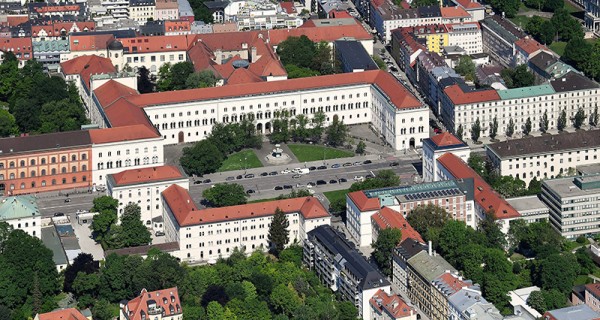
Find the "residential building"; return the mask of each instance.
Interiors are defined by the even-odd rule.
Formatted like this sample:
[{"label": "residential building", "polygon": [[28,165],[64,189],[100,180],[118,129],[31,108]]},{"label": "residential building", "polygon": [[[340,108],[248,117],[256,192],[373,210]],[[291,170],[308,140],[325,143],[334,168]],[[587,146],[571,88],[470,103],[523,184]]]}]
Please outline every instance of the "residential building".
[{"label": "residential building", "polygon": [[470,148],[463,142],[450,133],[444,132],[434,136],[423,141],[422,163],[423,171],[423,182],[429,182],[438,181],[441,179],[438,175],[439,170],[437,159],[444,154],[449,152],[454,154],[466,162],[470,156]]},{"label": "residential building", "polygon": [[235,248],[245,249],[247,253],[261,248],[266,251],[269,247],[267,238],[270,224],[277,209],[283,210],[289,222],[289,244],[306,239],[306,233],[318,226],[330,223],[330,215],[316,198],[312,197],[297,198],[218,208],[212,208],[200,209],[194,202],[186,189],[178,185],[172,185],[162,192],[164,226],[166,242],[179,242],[179,250],[173,254],[183,261],[213,262],[220,258],[227,258]]},{"label": "residential building", "polygon": [[36,315],[34,320],[92,320],[92,315],[89,309],[83,310],[83,312],[78,310],[74,308],[69,308],[67,309],[63,309]]},{"label": "residential building", "polygon": [[0,192],[12,195],[80,188],[90,188],[92,179],[91,175],[92,171],[91,164],[91,141],[88,131],[72,131],[64,132],[0,139]]},{"label": "residential building", "polygon": [[25,196],[11,196],[2,198],[0,204],[0,221],[5,222],[10,225],[14,229],[22,230],[31,236],[39,238],[41,237],[41,215],[38,208],[36,198],[32,196],[27,195]]},{"label": "residential building", "polygon": [[541,200],[539,195],[534,195],[530,196],[517,197],[506,199],[509,204],[520,214],[522,219],[529,223],[544,221],[549,221],[549,209],[543,201]]},{"label": "residential building", "polygon": [[523,64],[527,64],[530,59],[543,52],[553,54],[551,50],[544,45],[541,44],[534,39],[529,37],[530,36],[526,36],[514,42],[514,46],[513,59],[513,65],[516,66]]},{"label": "residential building", "polygon": [[573,304],[577,305],[582,304],[586,305],[596,312],[600,312],[600,284],[596,283],[588,284],[583,286],[583,295],[581,300],[577,299],[577,300],[573,299]]},{"label": "residential building", "polygon": [[24,66],[26,61],[33,59],[33,48],[32,41],[30,37],[26,37],[24,38],[0,38],[0,62],[3,61],[5,52],[12,52],[15,56],[19,63],[19,67]]},{"label": "residential building", "polygon": [[177,287],[176,287],[149,292],[145,289],[141,290],[140,295],[126,302],[121,302],[120,307],[120,313],[119,320],[142,320],[146,319],[161,320],[181,320],[183,317],[183,312],[179,296]]},{"label": "residential building", "polygon": [[57,270],[59,273],[63,270],[66,269],[69,264],[69,260],[68,260],[64,249],[58,234],[54,225],[44,226],[46,227],[41,228],[41,240],[46,248],[50,249],[53,254],[52,258]]},{"label": "residential building", "polygon": [[[148,228],[153,228],[153,220],[162,224],[162,216],[163,208],[160,194],[170,186],[174,184],[189,190],[189,179],[179,168],[172,166],[155,166],[153,167],[125,170],[114,174],[108,174],[106,179],[107,185],[107,194],[108,194],[119,201],[118,214],[122,214],[125,207],[129,204],[133,203],[139,205],[141,210],[141,219]],[[159,230],[164,226],[158,226]]]},{"label": "residential building", "polygon": [[552,52],[543,51],[529,59],[527,65],[529,69],[536,77],[536,83],[540,84],[550,80],[562,77],[567,73],[573,71],[577,72],[577,70],[571,66],[561,61],[559,56]]},{"label": "residential building", "polygon": [[151,21],[156,20],[156,4],[155,0],[129,0],[128,14],[128,18],[132,20],[137,22],[141,25],[145,24],[147,21]]},{"label": "residential building", "polygon": [[303,258],[304,264],[314,271],[320,280],[328,287],[341,295],[342,299],[353,303],[358,309],[359,317],[366,320],[371,319],[371,311],[370,302],[372,297],[381,290],[389,295],[391,286],[387,279],[357,251],[355,247],[329,225],[322,225],[307,233],[307,237],[304,241]]},{"label": "residential building", "polygon": [[407,293],[409,291],[410,287],[408,279],[408,260],[422,251],[428,251],[428,246],[413,238],[408,238],[400,243],[394,250],[392,256],[392,283],[399,288],[399,291]]},{"label": "residential building", "polygon": [[69,52],[69,45],[68,40],[48,40],[44,41],[32,42],[33,50],[33,55],[36,60],[41,63],[45,69],[52,69],[57,68],[60,63],[60,55]]},{"label": "residential building", "polygon": [[587,29],[597,34],[600,32],[600,0],[583,0],[583,6],[585,10],[584,22]]},{"label": "residential building", "polygon": [[368,246],[374,241],[372,232],[373,232],[372,218],[381,208],[386,207],[397,212],[405,217],[415,208],[430,204],[442,207],[456,220],[463,221],[469,225],[476,227],[476,222],[473,201],[473,179],[466,179],[462,181],[440,181],[413,185],[352,192],[347,194],[346,201],[346,226],[350,234],[359,246]]},{"label": "residential building", "polygon": [[121,70],[127,65],[135,70],[145,66],[152,74],[156,74],[162,65],[166,63],[175,64],[175,63],[187,61],[187,51],[193,38],[186,35],[180,35],[178,36],[159,36],[126,38],[122,38],[117,42],[110,43],[112,44],[108,49],[114,64]]},{"label": "residential building", "polygon": [[344,40],[340,41],[334,41],[334,47],[335,53],[340,63],[343,72],[361,72],[367,70],[378,70],[379,68],[377,65],[359,42],[355,41],[347,41]]},{"label": "residential building", "polygon": [[509,319],[510,317],[504,317],[494,305],[483,298],[480,289],[473,290],[472,288],[462,288],[461,290],[455,293],[448,298],[448,301],[451,312],[449,319],[456,320],[468,320],[472,319],[483,320],[496,320]]},{"label": "residential building", "polygon": [[533,320],[542,318],[542,314],[530,306],[529,306],[527,302],[532,292],[540,291],[540,288],[536,286],[532,286],[530,287],[522,288],[511,291],[508,293],[511,299],[510,304],[512,305],[515,315],[519,316],[523,316]]},{"label": "residential building", "polygon": [[448,34],[448,46],[458,46],[465,50],[468,55],[482,53],[483,50],[482,34],[480,24],[477,22],[460,22],[462,23],[445,24]]},{"label": "residential building", "polygon": [[582,130],[571,133],[566,132],[555,135],[545,135],[516,140],[509,140],[485,146],[487,157],[500,175],[509,176],[523,180],[527,185],[534,177],[538,180],[552,178],[575,171],[575,167],[597,163],[600,155],[600,130]]},{"label": "residential building", "polygon": [[368,20],[371,27],[375,29],[379,38],[386,43],[391,42],[391,33],[394,29],[421,25],[438,24],[442,22],[442,16],[439,6],[433,6],[421,7],[413,9],[402,9],[395,4],[389,1],[370,1],[369,17]]},{"label": "residential building", "polygon": [[31,37],[33,42],[52,40],[68,40],[68,36],[72,33],[79,32],[91,32],[95,31],[96,26],[93,21],[66,21],[62,22],[56,21],[50,21],[50,23],[31,25]]},{"label": "residential building", "polygon": [[479,21],[485,19],[485,7],[480,3],[476,0],[451,0],[455,5],[462,8],[471,16],[474,21]]},{"label": "residential building", "polygon": [[596,320],[600,319],[600,313],[593,310],[588,306],[584,304],[584,305],[573,306],[554,310],[551,310],[544,313],[543,318],[545,320],[570,320],[574,319],[581,320]]},{"label": "residential building", "polygon": [[180,20],[179,11],[179,6],[177,0],[155,0],[155,12],[156,20],[162,21],[163,20],[167,21],[168,20]]},{"label": "residential building", "polygon": [[382,290],[378,290],[370,300],[371,312],[371,320],[417,320],[417,313],[415,309],[407,304],[399,295],[391,295]]},{"label": "residential building", "polygon": [[379,232],[384,229],[392,228],[393,229],[397,229],[401,231],[401,242],[409,238],[412,238],[420,242],[424,242],[421,236],[408,222],[403,215],[398,212],[387,207],[383,207],[382,209],[373,214],[372,219],[373,230],[372,233],[372,241],[373,243],[377,241]]},{"label": "residential building", "polygon": [[510,20],[506,19],[500,15],[491,15],[481,21],[483,48],[484,52],[488,53],[497,61],[501,63],[504,67],[508,67],[512,65],[514,49],[514,43],[520,39],[524,38],[526,34],[517,28]]},{"label": "residential building", "polygon": [[568,239],[575,239],[580,236],[588,236],[596,234],[600,232],[600,226],[597,222],[600,218],[600,211],[598,210],[600,198],[600,175],[596,174],[594,175],[570,177],[546,180],[542,184],[542,199],[550,210],[550,221],[555,230]]}]

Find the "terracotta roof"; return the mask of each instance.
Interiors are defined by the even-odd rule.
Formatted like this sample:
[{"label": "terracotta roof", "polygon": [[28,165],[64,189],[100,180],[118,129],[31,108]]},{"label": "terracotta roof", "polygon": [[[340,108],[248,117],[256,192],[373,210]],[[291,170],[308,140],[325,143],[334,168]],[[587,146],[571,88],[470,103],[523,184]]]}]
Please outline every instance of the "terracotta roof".
[{"label": "terracotta roof", "polygon": [[416,312],[413,307],[407,305],[405,301],[398,295],[389,295],[384,291],[380,289],[373,296],[369,301],[371,306],[377,310],[382,314],[385,309],[385,312],[391,316],[391,319],[401,319],[412,315],[416,315]]},{"label": "terracotta roof", "polygon": [[453,0],[461,6],[468,10],[469,9],[474,9],[483,8],[483,6],[479,3],[473,0]]},{"label": "terracotta roof", "polygon": [[379,198],[368,198],[363,191],[357,191],[346,194],[358,208],[361,212],[364,211],[369,211],[376,210],[380,209],[380,205]]},{"label": "terracotta roof", "polygon": [[256,61],[249,66],[249,70],[258,76],[268,77],[269,76],[287,76],[287,72],[279,60],[275,56],[273,52],[268,53],[264,54]]},{"label": "terracotta roof", "polygon": [[293,2],[280,2],[279,4],[283,11],[288,14],[296,13],[297,12]]},{"label": "terracotta roof", "polygon": [[105,83],[93,91],[101,106],[106,107],[120,98],[132,95],[136,95],[139,93],[137,91],[117,81],[111,79]]},{"label": "terracotta roof", "polygon": [[450,272],[446,272],[437,278],[436,280],[443,283],[445,285],[448,295],[451,295],[459,291],[463,288],[468,287],[472,285],[472,281],[465,281]]},{"label": "terracotta roof", "polygon": [[153,126],[147,117],[146,113],[136,105],[132,103],[126,98],[119,98],[119,99],[107,107],[105,107],[104,111],[110,123],[111,127],[115,127],[128,126],[136,124],[141,124],[155,130]]},{"label": "terracotta roof", "polygon": [[41,314],[39,314],[39,320],[88,320],[80,311],[74,308],[69,308],[67,309],[59,310]]},{"label": "terracotta roof", "polygon": [[[126,310],[122,311],[128,315],[127,319],[132,320],[139,320],[152,318],[149,314],[149,305],[155,304],[156,308],[161,308],[162,310],[163,317],[172,317],[176,315],[182,314],[182,310],[177,287],[148,292],[146,289],[142,289],[140,295],[126,303]],[[151,313],[154,310],[150,310]]]},{"label": "terracotta roof", "polygon": [[[25,38],[0,38],[0,51],[11,51],[17,56],[18,60],[29,60],[33,58],[32,49],[32,41],[30,37]],[[26,53],[29,56],[25,56]]]},{"label": "terracotta roof", "polygon": [[464,144],[463,142],[449,132],[444,132],[442,133],[434,136],[430,138],[433,143],[437,146],[439,147],[456,145],[460,144]]},{"label": "terracotta roof", "polygon": [[345,86],[355,84],[374,84],[385,94],[398,109],[423,107],[420,103],[411,93],[387,72],[378,70],[321,76],[257,83],[250,83],[217,87],[183,90],[175,94],[171,92],[160,92],[128,97],[128,100],[141,107],[176,103],[181,102],[220,99],[224,98],[282,92],[307,90],[325,87]]},{"label": "terracotta roof", "polygon": [[247,69],[243,68],[239,68],[234,70],[234,71],[227,80],[227,84],[231,85],[236,84],[256,82],[261,82],[265,81]]},{"label": "terracotta roof", "polygon": [[175,180],[188,178],[175,166],[169,166],[159,166],[146,168],[126,170],[115,174],[110,174],[115,186],[133,185],[136,184]]},{"label": "terracotta roof", "polygon": [[69,39],[70,49],[72,51],[91,51],[102,50],[107,49],[108,44],[115,39],[113,34],[99,34],[89,33],[91,34],[77,35],[70,35]]},{"label": "terracotta roof", "polygon": [[271,45],[276,46],[289,37],[298,37],[304,35],[314,42],[318,42],[322,41],[331,42],[344,38],[353,38],[359,40],[367,40],[372,39],[372,36],[366,31],[362,25],[358,24],[351,25],[347,25],[324,27],[304,27],[293,29],[285,29],[269,30],[268,33]]},{"label": "terracotta roof", "polygon": [[464,92],[459,85],[455,84],[447,87],[443,90],[453,103],[455,105],[456,105],[485,102],[489,101],[500,100],[500,96],[498,94],[496,90],[492,89],[480,90],[468,92]]},{"label": "terracotta roof", "polygon": [[75,11],[79,11],[80,9],[79,5],[46,5],[48,6],[38,7],[33,8],[36,12],[43,13],[65,12]]},{"label": "terracotta roof", "polygon": [[316,218],[329,217],[329,214],[319,201],[313,197],[305,197],[256,203],[218,208],[210,208],[199,210],[191,198],[187,190],[177,185],[173,185],[163,191],[162,195],[178,223],[181,227],[201,224],[205,224],[223,221],[246,219],[254,217],[272,216],[277,208],[281,209],[284,213],[301,213],[305,219],[312,219]]},{"label": "terracotta roof", "polygon": [[31,27],[32,36],[37,37],[40,31],[44,30],[48,36],[54,37],[62,35],[62,31],[64,31],[68,34],[72,32],[77,32],[87,30],[92,32],[95,28],[95,22],[91,21],[84,22],[55,22],[50,24],[44,25],[36,25]]},{"label": "terracotta roof", "polygon": [[235,56],[228,60],[226,63],[222,64],[213,64],[212,67],[220,74],[221,78],[225,79],[229,78],[235,69],[233,66],[233,62],[238,60],[242,60],[240,56],[239,55],[235,55]]},{"label": "terracotta roof", "polygon": [[[354,18],[345,10],[334,10],[332,13],[334,18],[338,19],[343,18]],[[314,27],[314,23],[311,18],[311,20],[306,21],[313,23],[313,25]],[[304,24],[303,25],[304,27]]]},{"label": "terracotta roof", "polygon": [[464,8],[460,6],[455,6],[453,7],[444,7],[440,8],[441,14],[443,18],[461,18],[459,17],[466,18],[470,18],[470,13],[466,12]]},{"label": "terracotta roof", "polygon": [[135,125],[89,130],[91,140],[93,144],[103,144],[107,143],[127,141],[156,138],[161,136],[155,132],[156,131],[142,124]]},{"label": "terracotta roof", "polygon": [[529,55],[539,50],[544,50],[549,51],[549,49],[545,46],[533,39],[528,37],[525,37],[515,41],[515,46],[518,47]]},{"label": "terracotta roof", "polygon": [[387,207],[383,207],[382,209],[377,212],[372,216],[372,220],[378,225],[380,229],[392,228],[396,228],[401,230],[401,242],[409,238],[411,238],[423,243],[424,241],[420,235],[408,222],[401,213],[398,212]]},{"label": "terracotta roof", "polygon": [[191,44],[195,39],[195,35],[171,35],[169,36],[152,36],[120,39],[125,53],[139,53],[158,52],[181,51],[187,51]]},{"label": "terracotta roof", "polygon": [[179,8],[177,0],[155,0],[156,10],[173,9],[177,9]]},{"label": "terracotta roof", "polygon": [[[228,32],[224,34],[201,34],[197,35],[196,41],[201,41],[205,43],[207,47],[214,51],[220,49],[223,51],[234,51],[245,50],[252,47],[256,41],[264,42],[264,40],[259,38],[260,32],[256,31],[247,31],[245,32]],[[228,41],[222,41],[226,37]],[[248,46],[244,49],[244,44]]]},{"label": "terracotta roof", "polygon": [[511,205],[496,192],[472,169],[461,159],[452,153],[446,153],[438,158],[437,161],[446,168],[451,175],[456,179],[460,179],[473,178],[474,182],[474,198],[478,205],[486,211],[491,210],[495,211],[495,219],[507,219],[519,217],[521,216]]},{"label": "terracotta roof", "polygon": [[[190,21],[186,20],[168,20],[164,22],[165,32],[182,31],[187,31],[191,30],[191,25]],[[174,2],[176,7],[177,9],[177,1]],[[157,4],[159,3],[158,1]]]},{"label": "terracotta roof", "polygon": [[23,23],[25,23],[29,21],[29,16],[26,14],[22,15],[11,15],[7,16],[7,22],[8,26],[17,26]]},{"label": "terracotta roof", "polygon": [[115,73],[116,69],[109,58],[105,58],[94,55],[84,55],[61,63],[62,72],[67,75],[78,74],[89,89],[91,76],[97,74],[102,74]]}]

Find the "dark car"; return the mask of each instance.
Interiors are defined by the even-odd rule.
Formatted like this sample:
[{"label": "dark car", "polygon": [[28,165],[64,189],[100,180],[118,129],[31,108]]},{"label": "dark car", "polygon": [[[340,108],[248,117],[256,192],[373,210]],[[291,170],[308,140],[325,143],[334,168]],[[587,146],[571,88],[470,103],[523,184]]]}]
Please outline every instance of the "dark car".
[{"label": "dark car", "polygon": [[324,180],[319,180],[315,183],[318,185],[324,185],[328,183]]},{"label": "dark car", "polygon": [[274,172],[271,172],[270,171],[269,176],[274,176],[278,174],[278,172],[276,171],[272,171]]},{"label": "dark car", "polygon": [[253,178],[256,176],[253,174],[247,174],[243,177],[246,178]]},{"label": "dark car", "polygon": [[365,164],[370,164],[373,162],[370,160],[366,160],[362,163]]},{"label": "dark car", "polygon": [[327,166],[323,165],[318,167],[317,166],[317,170],[320,170],[327,169]]},{"label": "dark car", "polygon": [[341,178],[337,181],[339,181],[339,183],[343,183],[347,182],[347,179],[345,178]]},{"label": "dark car", "polygon": [[194,181],[193,184],[200,184],[203,182],[199,180],[196,181]]},{"label": "dark car", "polygon": [[317,167],[315,166],[311,166],[310,168],[309,166],[309,171],[313,171],[317,169]]},{"label": "dark car", "polygon": [[397,161],[390,163],[390,165],[388,166],[392,167],[399,166],[399,162],[395,162]]},{"label": "dark car", "polygon": [[58,212],[54,214],[54,217],[58,217],[65,216],[65,214],[61,212]]},{"label": "dark car", "polygon": [[328,182],[331,184],[339,183],[338,182],[338,181],[334,179],[332,179]]},{"label": "dark car", "polygon": [[267,176],[270,174],[266,172],[264,172],[260,174],[260,176],[264,176],[262,177]]},{"label": "dark car", "polygon": [[163,236],[165,236],[165,233],[161,231],[156,231],[155,234],[156,237]]},{"label": "dark car", "polygon": [[283,190],[283,187],[281,186],[277,186],[273,188],[275,189],[274,190],[280,191],[278,190]]},{"label": "dark car", "polygon": [[230,181],[235,180],[235,178],[231,176],[229,177],[228,178],[227,176],[226,181]]},{"label": "dark car", "polygon": [[348,162],[346,163],[345,164],[344,162],[343,167],[349,167],[353,165],[352,163]]},{"label": "dark car", "polygon": [[338,168],[342,166],[339,164],[334,164],[330,166],[332,167],[330,168]]},{"label": "dark car", "polygon": [[254,190],[250,189],[246,191],[246,194],[251,195],[249,194],[253,194],[256,192]]},{"label": "dark car", "polygon": [[292,185],[285,185],[284,184],[283,189],[292,189],[293,188]]},{"label": "dark car", "polygon": [[314,187],[316,184],[312,182],[308,182],[307,185],[307,186]]},{"label": "dark car", "polygon": [[201,182],[207,184],[212,182],[211,179],[206,179]]},{"label": "dark car", "polygon": [[301,176],[300,174],[299,174],[295,174],[291,177],[295,179],[302,177]]},{"label": "dark car", "polygon": [[67,198],[63,201],[66,203],[72,202],[71,201],[71,199],[69,198]]},{"label": "dark car", "polygon": [[239,175],[235,178],[238,180],[243,179],[243,175]]}]

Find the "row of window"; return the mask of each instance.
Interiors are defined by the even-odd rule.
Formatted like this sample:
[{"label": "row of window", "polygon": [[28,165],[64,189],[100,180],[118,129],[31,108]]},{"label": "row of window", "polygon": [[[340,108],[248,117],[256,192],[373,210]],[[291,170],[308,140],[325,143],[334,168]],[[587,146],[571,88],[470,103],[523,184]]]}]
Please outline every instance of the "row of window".
[{"label": "row of window", "polygon": [[[51,175],[56,175],[58,171],[55,167],[50,170]],[[71,173],[75,173],[78,172],[77,167],[78,166],[72,166],[71,169]],[[37,171],[33,170],[30,173],[29,178],[37,177],[36,176],[36,172]],[[45,168],[40,171],[40,176],[46,176],[47,172]],[[69,172],[67,172],[67,167],[62,167],[61,170],[61,174],[65,174]],[[19,175],[20,178],[27,178],[26,176],[26,172],[22,171]],[[16,177],[15,173],[10,173],[9,178],[10,179],[15,179]],[[86,165],[82,165],[81,167],[81,171],[87,171],[87,167]],[[4,174],[0,174],[0,180],[4,180],[5,178]]]},{"label": "row of window", "polygon": [[[47,186],[47,184],[46,180],[42,180],[40,186],[43,187]],[[31,188],[36,188],[37,186],[36,182],[34,180],[30,185]],[[78,181],[77,177],[72,177],[71,182],[72,183],[77,183]],[[81,182],[86,182],[87,180],[87,175],[86,177],[85,175],[81,177]],[[26,186],[27,187],[25,183],[21,183],[20,185],[20,189],[26,189]],[[52,179],[51,181],[51,185],[57,185],[57,181],[56,179]],[[61,184],[67,184],[67,179],[62,177]],[[10,190],[14,190],[15,188],[15,184],[10,184],[9,188]]]},{"label": "row of window", "polygon": [[[118,168],[122,167],[123,162],[122,160],[119,160],[115,161],[110,161],[106,162],[106,169]],[[98,170],[102,170],[105,169],[105,163],[103,162],[99,162],[97,168],[98,166]],[[150,158],[148,157],[144,157],[143,160],[143,164],[147,166],[150,162]],[[131,166],[131,159],[126,159],[125,162],[125,167],[127,167]],[[133,162],[134,162],[135,167],[136,166],[140,165],[140,160],[139,158],[135,158]],[[152,163],[154,164],[158,163],[158,156],[153,156],[152,159]]]},{"label": "row of window", "polygon": [[[144,147],[143,151],[144,153],[148,153],[149,149],[148,147]],[[135,148],[134,151],[135,154],[139,154],[140,150],[139,148]],[[125,155],[129,155],[130,153],[130,149],[126,149],[125,151]],[[116,153],[117,157],[121,155],[121,151],[117,149]],[[103,157],[103,153],[99,151],[98,155],[99,159]],[[157,146],[154,146],[153,148],[153,152],[157,152],[158,149]],[[112,156],[112,151],[108,151],[110,152],[107,152],[107,156],[110,157]]]},{"label": "row of window", "polygon": [[[8,165],[9,168],[15,168],[16,164],[16,162],[14,161],[10,161]],[[21,167],[25,167],[28,163],[24,160],[20,160],[19,165]],[[35,166],[37,162],[36,163],[36,159],[32,159],[28,162],[30,166]],[[53,164],[58,162],[56,157],[51,157],[49,162]],[[40,165],[44,165],[48,163],[46,163],[46,158],[41,158],[40,161]],[[71,161],[78,161],[78,159],[77,155],[71,155]],[[61,156],[61,161],[62,163],[67,162],[67,156]],[[84,152],[81,156],[81,160],[87,160],[87,156]],[[4,162],[0,162],[0,169],[6,168]]]}]

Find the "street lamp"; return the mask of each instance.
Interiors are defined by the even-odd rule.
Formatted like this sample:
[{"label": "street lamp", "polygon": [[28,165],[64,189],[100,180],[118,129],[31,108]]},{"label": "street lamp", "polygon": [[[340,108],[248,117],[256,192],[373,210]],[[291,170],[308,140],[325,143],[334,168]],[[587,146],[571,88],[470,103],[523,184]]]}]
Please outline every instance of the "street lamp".
[{"label": "street lamp", "polygon": [[325,166],[325,155],[327,147],[327,144],[324,144],[323,153],[323,163]]}]

